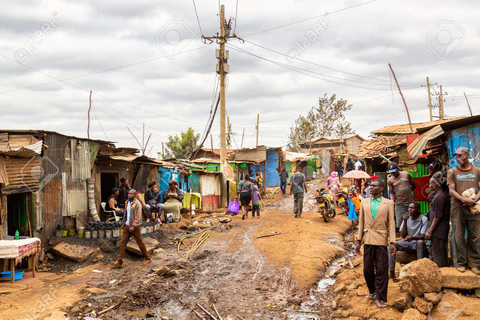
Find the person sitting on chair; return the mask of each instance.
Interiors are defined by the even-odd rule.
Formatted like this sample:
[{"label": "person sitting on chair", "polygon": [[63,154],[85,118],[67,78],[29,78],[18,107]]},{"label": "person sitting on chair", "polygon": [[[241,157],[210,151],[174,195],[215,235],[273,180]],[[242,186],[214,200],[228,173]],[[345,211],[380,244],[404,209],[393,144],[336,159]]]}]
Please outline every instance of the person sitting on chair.
[{"label": "person sitting on chair", "polygon": [[[403,240],[396,241],[396,251],[411,251],[416,252],[417,259],[421,259],[427,256],[427,249],[425,244],[424,237],[428,230],[429,223],[427,217],[421,214],[420,209],[420,205],[417,201],[409,205],[407,213],[403,215],[403,221],[400,227]],[[390,273],[391,278],[395,280],[395,256],[392,256],[389,261]]]},{"label": "person sitting on chair", "polygon": [[107,201],[109,210],[114,210],[117,216],[122,216],[124,212],[120,207],[119,209],[117,198],[119,194],[119,188],[115,188],[115,187],[111,189],[111,194],[108,199]]},{"label": "person sitting on chair", "polygon": [[174,222],[179,222],[181,218],[181,211],[183,204],[182,205],[183,197],[183,191],[178,188],[178,182],[172,179],[169,183],[170,188],[165,191],[163,196],[165,213],[172,213]]},{"label": "person sitting on chair", "polygon": [[[148,185],[149,190],[145,191],[144,198],[146,204],[145,207],[146,222],[148,223],[152,220],[154,220],[161,224],[160,216],[164,209],[164,205],[161,202],[161,194],[158,187],[156,182],[152,180]],[[156,208],[158,211],[158,216],[155,218],[151,213],[151,208]]]}]

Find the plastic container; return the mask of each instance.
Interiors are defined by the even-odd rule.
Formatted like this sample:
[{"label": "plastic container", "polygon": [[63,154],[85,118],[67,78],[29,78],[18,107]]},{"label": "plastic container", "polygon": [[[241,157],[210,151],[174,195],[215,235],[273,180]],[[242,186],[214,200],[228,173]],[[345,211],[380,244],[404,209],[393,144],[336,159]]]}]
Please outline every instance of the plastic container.
[{"label": "plastic container", "polygon": [[58,238],[62,237],[63,230],[56,230],[55,232],[55,236]]},{"label": "plastic container", "polygon": [[[24,272],[25,271],[15,271],[14,274],[14,280],[18,280],[22,279]],[[11,271],[7,271],[5,272],[1,272],[0,274],[0,278],[7,278],[11,277]]]},{"label": "plastic container", "polygon": [[92,235],[92,232],[89,230],[85,230],[84,233],[84,238],[86,239],[90,239]]},{"label": "plastic container", "polygon": [[112,230],[105,230],[105,238],[109,239],[112,238]]},{"label": "plastic container", "polygon": [[62,230],[62,237],[64,237],[68,236],[68,230]]},{"label": "plastic container", "polygon": [[97,239],[98,237],[98,230],[92,230],[91,233],[91,238],[93,239]]},{"label": "plastic container", "polygon": [[101,239],[105,238],[105,230],[98,230],[98,238]]},{"label": "plastic container", "polygon": [[112,233],[112,235],[114,238],[118,238],[120,235],[120,229],[114,229]]},{"label": "plastic container", "polygon": [[140,229],[140,233],[142,234],[146,234],[146,228],[145,227],[141,227]]},{"label": "plastic container", "polygon": [[152,226],[147,226],[146,229],[146,233],[152,233],[153,231],[152,230]]},{"label": "plastic container", "polygon": [[78,238],[84,238],[84,232],[86,231],[82,230],[78,230]]},{"label": "plastic container", "polygon": [[75,229],[68,229],[68,235],[69,237],[73,237],[75,234]]},{"label": "plastic container", "polygon": [[123,228],[121,229],[119,229],[119,236],[121,237],[123,234]]}]

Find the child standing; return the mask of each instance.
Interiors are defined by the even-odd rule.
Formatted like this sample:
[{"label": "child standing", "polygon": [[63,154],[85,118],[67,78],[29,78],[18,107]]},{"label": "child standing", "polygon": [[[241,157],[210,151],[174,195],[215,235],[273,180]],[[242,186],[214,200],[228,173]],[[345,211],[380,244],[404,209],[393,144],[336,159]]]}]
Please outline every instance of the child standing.
[{"label": "child standing", "polygon": [[255,210],[257,213],[257,217],[260,218],[260,201],[262,198],[257,186],[258,185],[254,185],[253,187],[252,198],[252,217],[255,217]]}]

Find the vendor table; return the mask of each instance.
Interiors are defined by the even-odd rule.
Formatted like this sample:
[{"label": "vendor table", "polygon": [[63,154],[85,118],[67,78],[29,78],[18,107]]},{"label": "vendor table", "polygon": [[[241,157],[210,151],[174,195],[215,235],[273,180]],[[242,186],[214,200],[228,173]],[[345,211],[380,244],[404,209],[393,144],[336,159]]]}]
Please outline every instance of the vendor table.
[{"label": "vendor table", "polygon": [[29,261],[28,263],[29,267],[26,271],[32,271],[34,277],[35,277],[36,261],[36,254],[40,252],[41,246],[41,240],[38,238],[27,238],[29,239],[11,240],[0,240],[0,259],[9,260],[11,276],[6,278],[0,278],[3,280],[11,280],[12,284],[14,281],[15,269],[15,265],[20,262],[21,262],[23,258],[28,257]]}]

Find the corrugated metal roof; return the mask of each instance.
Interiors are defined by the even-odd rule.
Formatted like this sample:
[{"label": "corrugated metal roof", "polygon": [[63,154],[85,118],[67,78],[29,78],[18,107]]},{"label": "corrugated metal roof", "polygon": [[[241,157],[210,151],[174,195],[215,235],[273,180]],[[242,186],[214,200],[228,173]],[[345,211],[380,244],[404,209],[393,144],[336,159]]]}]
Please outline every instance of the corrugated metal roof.
[{"label": "corrugated metal roof", "polygon": [[409,152],[411,157],[415,160],[417,160],[420,155],[421,155],[423,150],[426,146],[428,142],[429,141],[434,139],[438,137],[444,133],[444,131],[441,126],[442,125],[437,125],[431,129],[421,135],[412,143],[407,147],[407,151]]},{"label": "corrugated metal roof", "polygon": [[4,154],[10,156],[21,157],[30,158],[35,156],[41,154],[43,145],[43,142],[40,140],[33,144],[24,146],[4,152]]},{"label": "corrugated metal roof", "polygon": [[39,159],[39,157],[29,159],[23,158],[5,158],[5,168],[8,179],[8,185],[4,185],[2,191],[8,193],[19,192],[38,191],[40,180],[44,184],[49,182],[44,179],[49,177],[43,177]]},{"label": "corrugated metal roof", "polygon": [[[476,115],[474,116],[460,117],[458,118],[439,120],[428,122],[416,123],[412,123],[413,131],[423,132],[428,130],[438,125],[442,125],[444,131],[450,130],[478,122],[480,122],[480,115]],[[409,124],[403,124],[399,125],[388,126],[377,130],[371,131],[372,134],[409,134],[411,133]]]},{"label": "corrugated metal roof", "polygon": [[401,144],[406,144],[406,135],[402,135],[384,136],[381,135],[373,139],[362,142],[359,153],[357,156],[361,158],[370,158],[379,157],[380,153],[384,155],[387,153],[389,147]]}]

